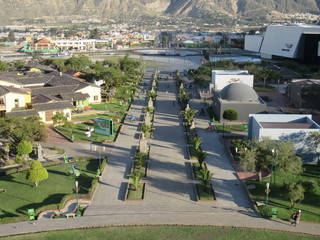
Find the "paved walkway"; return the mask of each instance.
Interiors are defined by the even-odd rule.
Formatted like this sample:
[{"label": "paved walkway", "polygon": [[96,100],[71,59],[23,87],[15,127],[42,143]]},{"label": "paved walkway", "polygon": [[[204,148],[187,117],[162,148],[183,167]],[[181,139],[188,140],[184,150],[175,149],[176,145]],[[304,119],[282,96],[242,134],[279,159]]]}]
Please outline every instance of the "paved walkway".
[{"label": "paved walkway", "polygon": [[[133,161],[132,157],[138,144],[138,126],[141,122],[128,123],[124,125],[117,141],[112,148],[107,150],[110,156],[110,160],[104,172],[95,196],[84,217],[72,219],[58,219],[0,225],[0,236],[50,230],[89,227],[125,225],[144,225],[173,224],[230,226],[269,229],[314,234],[320,235],[319,224],[300,223],[297,227],[292,227],[289,222],[276,219],[262,219],[254,210],[225,153],[224,147],[216,133],[203,131],[208,121],[204,118],[196,118],[196,124],[199,136],[205,140],[201,147],[209,153],[207,160],[208,168],[215,174],[212,181],[217,197],[217,203],[200,203],[195,201],[194,181],[191,176],[190,160],[187,159],[186,146],[183,130],[178,117],[179,110],[177,104],[174,107],[172,103],[175,98],[173,79],[159,81],[155,120],[154,124],[155,128],[154,137],[149,143],[151,148],[150,164],[148,168],[146,199],[142,202],[128,202],[124,201],[128,180],[126,176],[130,171]],[[132,106],[130,113],[137,117],[141,116],[141,110],[146,104],[146,100],[136,100]],[[78,146],[79,154],[90,153],[87,145],[72,145]],[[191,106],[199,109],[200,102],[192,101]],[[68,154],[76,153],[76,146],[69,150]]]}]

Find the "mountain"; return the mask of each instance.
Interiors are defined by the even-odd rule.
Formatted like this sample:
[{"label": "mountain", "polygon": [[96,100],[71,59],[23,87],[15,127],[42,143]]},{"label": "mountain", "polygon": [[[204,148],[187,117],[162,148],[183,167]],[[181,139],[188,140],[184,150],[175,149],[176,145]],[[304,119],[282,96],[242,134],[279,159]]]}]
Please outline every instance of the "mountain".
[{"label": "mountain", "polygon": [[64,17],[87,17],[105,19],[127,19],[138,18],[142,16],[153,16],[157,15],[170,14],[178,16],[187,16],[191,17],[208,16],[218,13],[222,13],[234,16],[242,16],[249,17],[266,15],[271,12],[286,13],[311,13],[320,14],[320,0],[9,0],[0,0],[0,23],[4,23],[17,19],[29,19],[49,17],[55,16],[58,20]]}]

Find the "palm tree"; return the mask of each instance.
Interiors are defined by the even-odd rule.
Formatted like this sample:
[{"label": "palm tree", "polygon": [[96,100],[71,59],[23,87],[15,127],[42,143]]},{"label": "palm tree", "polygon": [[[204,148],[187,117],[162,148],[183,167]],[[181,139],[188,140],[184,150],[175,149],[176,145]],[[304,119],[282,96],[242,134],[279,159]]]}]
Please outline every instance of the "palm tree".
[{"label": "palm tree", "polygon": [[151,97],[152,100],[155,101],[157,96],[157,93],[153,92],[151,92],[151,91],[146,94],[148,95],[146,96]]},{"label": "palm tree", "polygon": [[146,112],[153,113],[154,111],[154,107],[149,107],[147,106],[143,108],[143,111]]},{"label": "palm tree", "polygon": [[141,178],[142,178],[142,174],[139,170],[139,172],[135,172],[132,174],[131,174],[129,179],[134,188],[134,191],[136,191],[139,186]]},{"label": "palm tree", "polygon": [[136,162],[136,166],[139,170],[141,168],[143,164],[147,159],[148,157],[146,153],[144,153],[138,152],[140,153],[136,153],[134,157],[134,158]]},{"label": "palm tree", "polygon": [[200,177],[202,182],[204,186],[208,186],[209,182],[212,178],[212,176],[215,174],[211,173],[210,172],[208,169],[204,168],[205,169],[201,169],[200,172]]},{"label": "palm tree", "polygon": [[195,150],[199,150],[200,146],[203,141],[202,138],[196,137],[195,136],[192,140],[192,141],[194,145]]},{"label": "palm tree", "polygon": [[186,121],[187,121],[189,126],[191,125],[191,121],[192,122],[195,115],[198,111],[199,110],[191,109],[187,109],[189,110],[182,111],[183,116]]},{"label": "palm tree", "polygon": [[142,124],[141,129],[141,130],[144,134],[147,138],[147,134],[153,130],[154,128],[150,125]]},{"label": "palm tree", "polygon": [[196,157],[199,163],[200,167],[200,169],[204,169],[204,163],[206,159],[207,155],[208,154],[204,151],[201,150],[196,152]]}]

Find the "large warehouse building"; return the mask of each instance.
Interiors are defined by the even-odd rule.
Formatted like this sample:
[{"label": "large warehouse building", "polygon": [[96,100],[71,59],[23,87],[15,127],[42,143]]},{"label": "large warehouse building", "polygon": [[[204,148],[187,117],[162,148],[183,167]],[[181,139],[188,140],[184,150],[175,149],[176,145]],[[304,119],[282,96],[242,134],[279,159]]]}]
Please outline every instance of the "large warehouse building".
[{"label": "large warehouse building", "polygon": [[320,63],[320,26],[314,25],[299,25],[295,24],[293,25],[272,25],[268,26],[266,31],[264,35],[246,35],[245,40],[245,50],[257,52],[261,53],[261,58],[269,59],[278,58],[283,58],[294,59],[299,60],[305,63]]}]

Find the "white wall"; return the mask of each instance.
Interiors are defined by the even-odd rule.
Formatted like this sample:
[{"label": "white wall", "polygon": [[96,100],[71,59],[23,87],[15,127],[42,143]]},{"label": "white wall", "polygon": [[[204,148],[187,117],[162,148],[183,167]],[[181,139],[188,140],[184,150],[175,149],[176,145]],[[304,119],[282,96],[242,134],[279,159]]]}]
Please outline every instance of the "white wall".
[{"label": "white wall", "polygon": [[264,35],[245,35],[245,42],[244,49],[248,51],[259,52],[260,52],[260,48],[264,37]]},{"label": "white wall", "polygon": [[[236,74],[240,71],[234,71],[234,73],[233,75],[233,71],[221,71],[213,70],[212,73],[212,82],[214,85],[214,90],[218,90],[218,91],[222,90],[225,86],[229,85],[229,84],[237,82],[245,84],[251,87],[253,87],[253,82],[254,76],[252,75]],[[241,71],[244,72],[248,72],[246,71]]]},{"label": "white wall", "polygon": [[18,107],[25,107],[25,95],[21,94],[10,93],[6,94],[5,93],[5,98],[6,112],[11,112],[12,109],[16,107],[15,104],[15,99],[18,99]]},{"label": "white wall", "polygon": [[[88,93],[89,95],[89,103],[100,103],[101,101],[101,88],[97,86],[90,86],[86,87],[75,92]],[[94,98],[94,96],[98,96],[98,100],[95,101]]]}]

